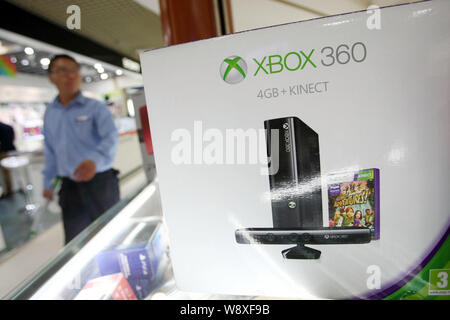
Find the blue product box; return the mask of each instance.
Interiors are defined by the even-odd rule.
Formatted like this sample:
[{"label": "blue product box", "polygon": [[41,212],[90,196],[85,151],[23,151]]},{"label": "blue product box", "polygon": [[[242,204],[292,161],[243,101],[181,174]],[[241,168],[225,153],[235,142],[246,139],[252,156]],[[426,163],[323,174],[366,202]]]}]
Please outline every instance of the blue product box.
[{"label": "blue product box", "polygon": [[143,299],[149,294],[152,281],[155,280],[159,264],[165,252],[165,242],[162,228],[158,226],[151,235],[150,241],[134,244],[129,246],[101,252],[96,257],[98,267],[101,275],[107,275],[121,272],[126,278],[138,298]]},{"label": "blue product box", "polygon": [[152,270],[153,271],[155,276],[157,274],[159,263],[160,265],[161,260],[167,249],[167,243],[163,233],[163,228],[159,227],[154,234],[150,243],[152,250],[149,250],[150,254],[150,258]]},{"label": "blue product box", "polygon": [[142,243],[129,248],[118,249],[102,252],[97,255],[97,261],[102,275],[116,273],[120,272],[124,274],[127,279],[132,278],[142,278],[152,280],[154,276],[154,272],[152,269],[151,258],[153,255],[151,252],[151,243]]}]

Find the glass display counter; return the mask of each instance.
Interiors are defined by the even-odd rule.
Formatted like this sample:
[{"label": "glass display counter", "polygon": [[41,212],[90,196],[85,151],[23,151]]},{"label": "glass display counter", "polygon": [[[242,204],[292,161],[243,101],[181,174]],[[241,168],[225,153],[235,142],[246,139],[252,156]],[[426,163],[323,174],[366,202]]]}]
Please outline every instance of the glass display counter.
[{"label": "glass display counter", "polygon": [[158,183],[155,181],[141,189],[129,198],[123,200],[109,210],[69,243],[52,261],[36,274],[22,284],[7,296],[8,299],[54,300],[91,299],[99,300],[112,299],[138,299],[142,300],[155,299],[249,299],[253,297],[220,295],[184,292],[177,289],[173,275],[168,244],[168,237],[163,220]]}]

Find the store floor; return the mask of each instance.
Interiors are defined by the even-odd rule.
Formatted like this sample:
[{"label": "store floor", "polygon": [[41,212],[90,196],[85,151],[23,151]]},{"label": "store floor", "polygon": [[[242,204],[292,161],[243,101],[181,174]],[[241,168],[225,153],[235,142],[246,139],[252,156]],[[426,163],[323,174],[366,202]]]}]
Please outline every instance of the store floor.
[{"label": "store floor", "polygon": [[25,195],[21,192],[16,192],[10,197],[0,200],[0,224],[2,231],[6,248],[0,252],[0,261],[12,250],[19,247],[29,241],[35,235],[31,231],[34,220],[39,219],[39,225],[34,229],[38,232],[42,230],[46,230],[61,220],[61,213],[58,207],[55,210],[56,204],[52,203],[46,211],[44,205],[41,205],[35,210],[28,213],[25,209]]},{"label": "store floor", "polygon": [[[64,236],[60,210],[55,201],[51,203],[46,212],[42,215],[42,219],[40,225],[41,232],[34,236],[30,234],[30,228],[33,221],[33,218],[24,212],[24,195],[20,192],[16,192],[11,198],[0,200],[0,221],[5,241],[10,250],[4,250],[0,252],[0,298],[6,295],[24,281],[25,281],[58,254],[63,249],[64,243]],[[121,198],[127,197],[134,193],[146,183],[145,175],[142,168],[120,181]],[[43,207],[42,199],[38,206]]]}]

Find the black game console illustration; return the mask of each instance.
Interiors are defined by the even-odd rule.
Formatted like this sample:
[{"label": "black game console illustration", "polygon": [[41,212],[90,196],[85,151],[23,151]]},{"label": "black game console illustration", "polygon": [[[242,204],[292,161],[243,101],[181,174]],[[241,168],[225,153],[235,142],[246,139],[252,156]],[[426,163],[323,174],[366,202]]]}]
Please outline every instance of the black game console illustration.
[{"label": "black game console illustration", "polygon": [[321,252],[305,246],[305,244],[353,244],[370,242],[371,236],[370,230],[366,228],[346,228],[332,229],[323,227],[321,177],[320,166],[319,137],[317,133],[297,117],[287,117],[264,121],[266,138],[273,224],[273,228],[252,228],[238,229],[235,233],[236,241],[241,244],[296,244],[295,247],[282,251],[283,258],[292,259],[319,259]]},{"label": "black game console illustration", "polygon": [[[322,195],[320,177],[319,135],[298,118],[293,117],[268,120],[264,122],[268,155],[272,166],[278,158],[278,171],[269,176],[271,197],[273,228],[313,228],[322,226]],[[278,144],[273,144],[271,130],[278,130]],[[277,150],[273,150],[273,146],[278,146]],[[273,153],[278,151],[278,156]]]}]

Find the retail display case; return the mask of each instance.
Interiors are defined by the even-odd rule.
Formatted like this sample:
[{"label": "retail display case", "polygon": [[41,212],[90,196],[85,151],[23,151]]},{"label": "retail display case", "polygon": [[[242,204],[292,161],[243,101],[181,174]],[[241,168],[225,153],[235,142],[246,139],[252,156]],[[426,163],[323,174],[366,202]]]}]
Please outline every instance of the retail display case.
[{"label": "retail display case", "polygon": [[62,249],[60,253],[52,261],[8,295],[7,299],[56,300],[89,299],[101,300],[110,299],[138,299],[142,300],[157,299],[249,299],[253,297],[243,297],[186,292],[178,290],[173,277],[167,231],[164,224],[157,179],[148,185],[143,187],[130,197],[123,200],[109,210]]}]

